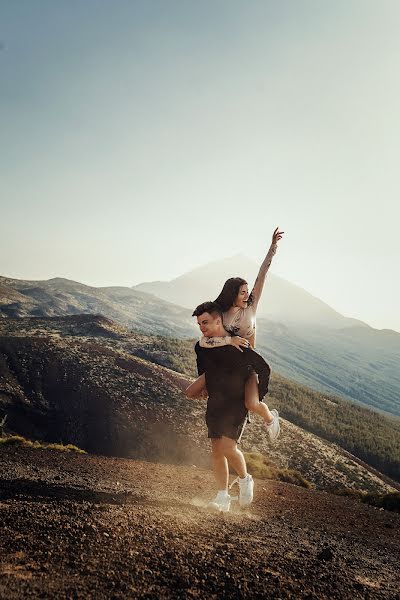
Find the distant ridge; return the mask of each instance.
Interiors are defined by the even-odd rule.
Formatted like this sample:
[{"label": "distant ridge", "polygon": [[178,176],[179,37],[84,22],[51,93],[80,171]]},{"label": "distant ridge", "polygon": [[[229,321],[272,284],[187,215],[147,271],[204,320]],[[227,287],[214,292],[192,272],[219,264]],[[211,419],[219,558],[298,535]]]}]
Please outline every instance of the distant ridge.
[{"label": "distant ridge", "polygon": [[155,329],[160,334],[179,337],[194,337],[196,333],[195,325],[188,310],[159,299],[153,296],[127,287],[117,286],[96,288],[74,281],[58,277],[43,281],[29,281],[0,277],[0,313],[1,317],[52,316],[58,316],[82,314],[101,314],[127,327],[137,328],[144,332],[153,333]]},{"label": "distant ridge", "polygon": [[[153,294],[162,299],[192,309],[201,302],[208,299],[215,299],[218,295],[225,280],[234,276],[244,277],[248,282],[251,289],[260,266],[248,257],[241,255],[237,255],[232,257],[212,262],[194,269],[170,281],[163,281],[147,282],[136,285],[133,289]],[[274,274],[269,271],[263,295],[258,308],[259,316],[273,320],[288,323],[318,325],[333,328],[342,328],[355,326],[370,327],[365,323],[359,320],[343,316],[328,305],[302,288]]]}]

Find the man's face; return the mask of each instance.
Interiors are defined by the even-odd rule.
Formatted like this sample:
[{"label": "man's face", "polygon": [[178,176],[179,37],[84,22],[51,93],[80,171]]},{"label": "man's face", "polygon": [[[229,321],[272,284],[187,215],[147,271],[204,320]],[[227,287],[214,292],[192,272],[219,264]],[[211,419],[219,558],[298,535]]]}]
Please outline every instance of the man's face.
[{"label": "man's face", "polygon": [[217,332],[221,323],[221,317],[217,314],[212,315],[212,314],[206,312],[196,318],[200,329],[202,333],[205,337],[212,337],[217,334]]}]

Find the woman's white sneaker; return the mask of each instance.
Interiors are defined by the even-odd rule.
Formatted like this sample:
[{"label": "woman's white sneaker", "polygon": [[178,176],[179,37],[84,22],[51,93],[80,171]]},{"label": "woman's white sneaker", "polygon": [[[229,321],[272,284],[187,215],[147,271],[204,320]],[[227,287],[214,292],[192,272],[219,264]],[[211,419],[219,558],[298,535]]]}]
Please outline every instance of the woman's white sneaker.
[{"label": "woman's white sneaker", "polygon": [[269,436],[271,442],[275,442],[278,437],[280,433],[279,413],[276,409],[272,409],[271,412],[273,415],[273,421],[270,423],[263,422]]},{"label": "woman's white sneaker", "polygon": [[222,512],[227,512],[230,510],[231,496],[226,492],[219,491],[216,496],[214,500],[208,503],[207,508],[211,510]]}]

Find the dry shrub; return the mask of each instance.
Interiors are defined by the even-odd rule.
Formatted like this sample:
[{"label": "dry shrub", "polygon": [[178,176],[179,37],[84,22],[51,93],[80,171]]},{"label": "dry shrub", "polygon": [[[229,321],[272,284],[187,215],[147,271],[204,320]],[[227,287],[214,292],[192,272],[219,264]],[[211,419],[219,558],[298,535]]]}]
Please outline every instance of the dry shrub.
[{"label": "dry shrub", "polygon": [[338,487],[330,487],[329,492],[337,495],[351,497],[357,500],[378,508],[382,508],[382,509],[400,513],[400,492],[391,492],[382,494],[376,493],[367,493],[360,490]]},{"label": "dry shrub", "polygon": [[32,441],[27,439],[22,436],[18,435],[11,435],[1,438],[0,439],[0,445],[7,446],[15,446],[28,447],[38,449],[48,449],[66,452],[86,453],[85,451],[76,446],[72,444],[66,444],[68,445],[52,443],[47,443],[39,441]]},{"label": "dry shrub", "polygon": [[384,494],[372,493],[368,493],[363,496],[362,501],[376,507],[391,511],[400,513],[400,492],[393,492]]},{"label": "dry shrub", "polygon": [[248,470],[255,478],[264,479],[269,479],[282,481],[303,487],[308,488],[308,489],[314,487],[312,483],[305,479],[299,471],[290,469],[282,469],[276,466],[266,457],[260,453],[255,452],[244,453]]}]

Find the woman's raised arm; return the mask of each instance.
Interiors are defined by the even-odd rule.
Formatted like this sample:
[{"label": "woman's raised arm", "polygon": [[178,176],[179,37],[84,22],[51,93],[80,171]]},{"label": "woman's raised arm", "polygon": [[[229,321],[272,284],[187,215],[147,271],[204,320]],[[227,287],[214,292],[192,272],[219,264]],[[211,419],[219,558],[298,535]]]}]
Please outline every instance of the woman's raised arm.
[{"label": "woman's raised arm", "polygon": [[273,231],[272,241],[271,245],[265,258],[260,268],[259,272],[252,290],[253,302],[255,306],[257,305],[262,293],[267,273],[269,269],[272,259],[276,252],[277,246],[278,241],[281,239],[284,232],[279,230],[279,226]]}]

